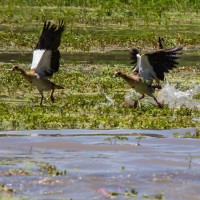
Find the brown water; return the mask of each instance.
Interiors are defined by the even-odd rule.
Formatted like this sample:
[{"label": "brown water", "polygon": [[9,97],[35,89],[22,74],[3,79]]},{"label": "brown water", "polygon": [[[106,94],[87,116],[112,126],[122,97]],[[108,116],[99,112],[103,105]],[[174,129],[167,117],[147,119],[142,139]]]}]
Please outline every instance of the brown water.
[{"label": "brown water", "polygon": [[[26,197],[30,199],[107,199],[110,192],[116,192],[121,193],[114,199],[145,199],[143,195],[153,196],[163,194],[163,199],[186,200],[195,200],[200,199],[200,141],[196,139],[186,138],[181,137],[188,132],[194,134],[196,130],[193,128],[185,129],[163,130],[73,130],[54,130],[14,131],[0,132],[0,139],[1,143],[0,148],[0,184],[4,189],[11,188],[10,192],[3,191],[4,199],[10,196]],[[68,174],[60,176],[55,176],[49,175],[44,171],[39,170],[47,164],[55,165],[58,170],[62,171],[66,170]],[[119,140],[113,145],[103,139],[107,137],[112,137],[114,134],[127,136],[128,140],[123,141]],[[124,195],[125,190],[129,191],[134,188],[139,193],[133,197],[129,198]],[[8,174],[9,169],[24,170],[29,174],[18,173]],[[137,136],[145,136],[138,144]],[[180,137],[176,139],[173,135],[178,132]]]}]

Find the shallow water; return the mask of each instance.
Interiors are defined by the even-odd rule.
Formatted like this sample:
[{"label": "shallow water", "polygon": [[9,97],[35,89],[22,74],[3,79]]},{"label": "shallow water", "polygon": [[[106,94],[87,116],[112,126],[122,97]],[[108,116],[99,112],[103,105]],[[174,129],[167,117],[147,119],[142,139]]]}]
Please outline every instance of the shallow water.
[{"label": "shallow water", "polygon": [[[105,52],[72,52],[67,53],[65,52],[61,52],[61,55],[65,62],[66,63],[74,63],[93,64],[100,64],[104,63],[111,64],[125,64],[130,65],[131,62],[130,57],[130,52],[127,50],[111,50],[113,51]],[[24,62],[29,64],[27,65],[30,65],[32,60],[32,52],[27,53],[21,52],[6,52],[2,51],[4,52],[0,52],[1,58],[1,62],[9,63]],[[185,66],[200,66],[200,62],[199,64],[200,58],[199,51],[197,50],[191,49],[185,51],[180,62],[180,66],[184,65]]]},{"label": "shallow water", "polygon": [[[163,194],[164,199],[178,199],[185,200],[200,199],[199,186],[200,188],[200,149],[199,140],[182,137],[188,133],[195,134],[196,128],[188,128],[186,129],[160,130],[83,130],[76,129],[66,130],[11,131],[0,132],[1,139],[0,153],[1,157],[0,162],[0,185],[4,185],[4,189],[9,188],[13,190],[12,192],[3,192],[5,196],[10,196],[27,197],[30,199],[107,199],[110,192],[117,192],[122,194],[115,199],[128,199],[123,193],[134,188],[139,192],[133,199],[143,199],[143,195],[154,196],[158,194]],[[51,176],[46,172],[39,169],[47,164],[55,165],[58,170],[62,171],[67,170],[67,174],[60,176]],[[108,137],[112,138],[113,134],[126,136],[129,139],[124,141],[118,140],[112,144],[104,139]],[[23,169],[29,174],[8,174],[9,169]],[[138,136],[145,136],[138,144],[137,138]],[[174,137],[178,133],[179,138]]]}]

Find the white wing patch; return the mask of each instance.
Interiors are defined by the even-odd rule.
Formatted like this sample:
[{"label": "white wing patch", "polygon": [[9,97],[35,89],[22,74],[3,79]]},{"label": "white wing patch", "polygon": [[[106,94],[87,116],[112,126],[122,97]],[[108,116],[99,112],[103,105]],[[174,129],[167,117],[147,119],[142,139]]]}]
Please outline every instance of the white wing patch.
[{"label": "white wing patch", "polygon": [[45,72],[50,72],[51,70],[50,66],[51,62],[51,58],[52,54],[51,50],[45,50],[37,49],[35,50],[34,50],[33,54],[33,58],[32,62],[31,69],[35,69],[36,73],[41,76],[45,76]]},{"label": "white wing patch", "polygon": [[136,56],[137,58],[137,62],[136,69],[139,73],[142,69],[141,68],[141,56],[142,55],[138,54]]},{"label": "white wing patch", "polygon": [[153,69],[153,68],[150,64],[148,60],[148,56],[146,56],[145,54],[141,56],[141,63],[139,67],[139,72],[140,78],[141,76],[144,80],[148,80],[151,84],[152,83],[154,78],[156,78],[156,74]]}]

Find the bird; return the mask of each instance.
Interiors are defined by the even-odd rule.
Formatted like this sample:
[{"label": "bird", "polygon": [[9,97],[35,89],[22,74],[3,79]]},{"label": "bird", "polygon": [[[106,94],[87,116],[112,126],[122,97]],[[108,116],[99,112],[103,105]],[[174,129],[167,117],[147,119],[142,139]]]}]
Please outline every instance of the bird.
[{"label": "bird", "polygon": [[163,103],[158,101],[156,97],[154,95],[155,88],[153,87],[147,82],[142,78],[135,74],[126,74],[119,70],[114,73],[113,77],[120,77],[124,79],[128,84],[131,88],[132,88],[137,92],[143,95],[136,101],[134,103],[133,107],[137,107],[138,106],[138,101],[145,97],[145,95],[147,95],[153,98],[159,107],[161,108],[163,107]]},{"label": "bird", "polygon": [[165,73],[169,73],[173,68],[176,68],[179,63],[178,60],[179,59],[181,54],[182,54],[183,47],[175,47],[173,48],[163,49],[148,53],[147,53],[140,55],[140,53],[138,49],[137,48],[133,48],[131,52],[131,57],[132,61],[131,64],[136,64],[136,66],[133,71],[134,74],[139,74],[137,75],[150,83],[148,84],[152,84],[154,79],[159,85],[160,81],[164,81],[165,76],[164,75]]},{"label": "bird", "polygon": [[[140,93],[142,96],[138,99],[140,100],[144,98],[146,94],[147,95],[153,98],[159,107],[162,108],[163,106],[163,102],[159,102],[155,96],[154,93],[156,88],[159,89],[163,88],[159,85],[160,81],[164,81],[165,77],[165,73],[168,73],[179,64],[178,61],[179,58],[181,53],[182,53],[183,47],[174,47],[176,48],[162,49],[154,52],[148,53],[142,55],[141,56],[139,50],[137,48],[133,48],[131,52],[131,54],[132,64],[136,64],[135,68],[131,74],[126,74],[119,70],[119,71],[115,72],[114,77],[121,77],[132,87],[130,88],[134,88],[136,92]],[[133,107],[137,107],[138,103],[138,101],[136,101]],[[154,79],[155,80],[157,84],[153,86],[153,84]]]},{"label": "bird", "polygon": [[42,106],[43,101],[44,97],[43,92],[51,90],[51,93],[50,98],[52,103],[54,103],[55,99],[53,95],[56,88],[57,89],[64,89],[64,87],[57,85],[49,80],[48,79],[48,78],[52,77],[54,73],[55,73],[59,70],[60,62],[59,63],[60,57],[60,52],[58,49],[60,45],[61,41],[62,34],[65,29],[65,25],[64,21],[60,20],[58,25],[53,24],[49,21],[45,20],[44,22],[43,29],[40,36],[35,48],[33,52],[33,56],[32,60],[31,69],[28,71],[19,66],[14,66],[11,71],[19,71],[23,77],[27,80],[34,86],[36,86],[41,96],[40,106]]}]

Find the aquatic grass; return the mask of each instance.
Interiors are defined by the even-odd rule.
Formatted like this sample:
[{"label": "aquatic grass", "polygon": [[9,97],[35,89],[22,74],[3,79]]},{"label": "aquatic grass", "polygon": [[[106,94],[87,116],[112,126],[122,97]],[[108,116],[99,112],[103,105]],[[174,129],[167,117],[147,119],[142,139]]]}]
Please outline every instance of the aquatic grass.
[{"label": "aquatic grass", "polygon": [[53,176],[65,176],[67,175],[67,171],[65,170],[61,171],[63,170],[58,170],[56,166],[48,164],[44,164],[46,165],[43,165],[37,170],[44,175]]},{"label": "aquatic grass", "polygon": [[[0,130],[7,130],[37,129],[72,128],[102,129],[123,128],[160,129],[184,127],[198,127],[198,120],[192,120],[199,115],[199,110],[182,107],[181,109],[170,108],[166,105],[162,110],[153,105],[148,105],[144,102],[141,102],[142,106],[136,109],[130,108],[123,105],[124,101],[124,97],[128,88],[123,81],[112,78],[112,74],[119,66],[101,65],[101,67],[94,65],[89,65],[81,69],[79,65],[75,68],[64,68],[53,78],[55,83],[65,86],[65,90],[55,92],[56,104],[51,104],[48,99],[50,94],[45,93],[45,104],[42,108],[39,105],[40,96],[36,89],[23,79],[19,74],[15,74],[7,70],[10,67],[2,65],[1,67],[0,84],[4,87],[0,92],[0,108],[1,112],[0,121]],[[106,105],[106,98],[102,90],[107,94],[111,96],[114,102],[112,105]]]},{"label": "aquatic grass", "polygon": [[75,3],[63,1],[56,2],[50,1],[41,5],[38,1],[34,4],[33,1],[24,1],[20,0],[18,4],[11,1],[7,1],[1,6],[0,11],[2,14],[0,18],[1,25],[0,28],[0,44],[1,48],[13,50],[21,47],[30,49],[34,47],[41,29],[43,19],[64,19],[67,25],[67,29],[64,33],[61,48],[65,50],[92,51],[103,51],[107,49],[126,48],[137,45],[141,47],[149,46],[154,47],[158,36],[165,35],[168,46],[188,44],[189,45],[195,45],[199,44],[199,19],[198,14],[199,4],[195,2],[190,2],[183,0],[178,2],[174,1],[150,1],[147,3],[143,1],[136,2],[134,1],[128,1],[124,2],[115,0],[110,2],[104,1],[97,2],[91,1],[79,1]]},{"label": "aquatic grass", "polygon": [[117,141],[121,141],[128,140],[128,138],[129,137],[116,135],[112,137],[108,137],[104,138],[104,141],[109,141],[111,145],[112,144],[117,144]]},{"label": "aquatic grass", "polygon": [[[55,95],[56,103],[52,105],[48,101],[49,93],[45,93],[45,107],[39,107],[40,94],[27,82],[19,75],[8,70],[14,65],[20,65],[28,69],[30,62],[12,61],[12,63],[0,63],[0,83],[1,87],[0,94],[0,108],[1,112],[0,121],[0,130],[42,129],[63,128],[90,128],[94,129],[127,128],[172,128],[193,126],[198,128],[198,121],[192,120],[198,117],[200,111],[193,109],[188,109],[183,107],[179,109],[170,109],[167,105],[161,110],[153,105],[142,102],[141,108],[134,109],[123,106],[124,97],[128,88],[122,80],[117,80],[112,78],[114,71],[118,69],[122,69],[126,72],[130,72],[132,67],[129,63],[127,50],[127,59],[122,58],[119,63],[120,51],[115,58],[105,56],[105,62],[101,63],[96,63],[96,56],[102,56],[101,53],[110,50],[116,49],[120,50],[129,48],[134,46],[138,46],[142,49],[150,49],[155,48],[157,41],[157,37],[164,35],[166,39],[166,46],[169,47],[177,45],[199,45],[199,21],[198,12],[199,6],[198,2],[181,0],[177,1],[122,1],[114,0],[109,2],[104,0],[98,1],[54,1],[50,0],[44,1],[27,1],[19,0],[15,1],[7,0],[2,3],[0,10],[2,14],[0,18],[0,47],[2,51],[20,52],[26,57],[28,55],[22,52],[30,53],[35,46],[42,27],[44,18],[51,20],[62,19],[66,21],[67,27],[62,39],[61,48],[61,53],[68,52],[76,52],[77,57],[81,57],[81,65],[79,60],[72,60],[73,55],[69,58],[67,54],[65,59],[61,59],[61,69],[58,74],[52,78],[54,82],[65,87],[64,91],[56,91]],[[185,79],[188,75],[175,70],[169,77],[172,83],[176,83],[183,79],[184,84],[179,85],[176,87],[186,89],[192,85],[194,80],[198,80],[199,74],[199,68],[193,74],[193,78],[188,80],[186,85]],[[106,105],[106,98],[104,92],[112,97],[114,103],[110,106]],[[93,52],[94,50],[100,53],[96,55],[87,54],[84,52]],[[92,62],[88,64],[88,56],[94,56]],[[188,68],[184,71],[191,73]],[[194,96],[198,99],[198,93]],[[173,6],[173,9],[168,10]]]}]

